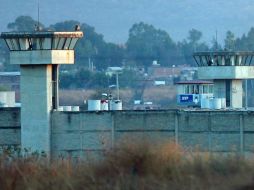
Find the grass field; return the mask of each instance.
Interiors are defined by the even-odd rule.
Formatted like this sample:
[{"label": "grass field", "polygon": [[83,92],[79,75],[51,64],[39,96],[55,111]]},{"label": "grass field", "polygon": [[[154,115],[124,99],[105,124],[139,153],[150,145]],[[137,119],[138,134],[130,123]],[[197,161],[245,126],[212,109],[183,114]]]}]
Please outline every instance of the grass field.
[{"label": "grass field", "polygon": [[237,156],[225,157],[213,157],[210,155],[199,155],[184,151],[179,147],[171,143],[160,145],[152,145],[144,142],[132,143],[128,142],[120,145],[113,150],[106,151],[104,159],[100,159],[85,161],[81,161],[74,163],[70,160],[55,160],[50,163],[44,158],[37,157],[17,158],[11,157],[11,153],[6,153],[1,155],[0,164],[0,189],[7,190],[22,189],[41,190],[49,189],[63,190],[67,189],[116,190],[166,190],[170,189],[175,190],[203,190],[207,189],[212,190],[225,190],[230,189],[243,190],[254,189],[254,163],[250,160],[245,160]]}]

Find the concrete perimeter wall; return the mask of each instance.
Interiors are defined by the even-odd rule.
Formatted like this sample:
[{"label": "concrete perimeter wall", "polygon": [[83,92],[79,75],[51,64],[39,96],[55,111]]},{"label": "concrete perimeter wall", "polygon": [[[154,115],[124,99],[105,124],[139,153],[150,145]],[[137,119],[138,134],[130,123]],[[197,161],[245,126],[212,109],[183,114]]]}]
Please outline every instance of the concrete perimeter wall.
[{"label": "concrete perimeter wall", "polygon": [[[102,154],[104,150],[108,149],[112,147],[122,140],[146,140],[152,142],[168,142],[172,141],[178,143],[188,150],[194,150],[203,152],[234,153],[239,153],[251,156],[254,152],[254,112],[242,111],[194,111],[162,110],[160,111],[128,111],[106,112],[53,112],[51,120],[52,127],[51,130],[51,153],[54,158],[63,156],[84,157],[91,155]],[[20,108],[0,108],[0,146],[19,146],[21,142],[20,127]]]},{"label": "concrete perimeter wall", "polygon": [[19,146],[21,143],[21,135],[20,130],[21,132],[20,121],[20,109],[18,108],[0,108],[0,145],[1,147],[8,146]]},{"label": "concrete perimeter wall", "polygon": [[125,139],[130,140],[139,139],[154,142],[168,142],[172,141],[178,143],[188,150],[194,150],[204,152],[233,153],[250,154],[254,151],[254,112],[240,111],[190,111],[168,110],[162,110],[158,111],[128,111],[106,112],[53,112],[52,119],[52,132],[51,137],[52,143],[52,154],[55,158],[60,156],[85,157],[91,155],[104,153],[103,151],[114,146],[118,142]]}]

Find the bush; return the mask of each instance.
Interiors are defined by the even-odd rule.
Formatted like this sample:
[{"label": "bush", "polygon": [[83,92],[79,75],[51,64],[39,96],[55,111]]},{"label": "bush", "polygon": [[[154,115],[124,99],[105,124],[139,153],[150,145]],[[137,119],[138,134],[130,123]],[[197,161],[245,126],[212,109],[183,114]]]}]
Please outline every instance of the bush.
[{"label": "bush", "polygon": [[152,145],[144,142],[132,142],[123,143],[112,150],[105,152],[105,157],[97,160],[81,161],[74,163],[68,159],[61,159],[53,161],[49,163],[46,157],[35,155],[28,157],[12,157],[9,151],[3,151],[0,160],[0,189],[8,190],[21,189],[31,189],[35,190],[44,189],[100,189],[104,190],[121,189],[131,189],[135,190],[146,189],[150,190],[159,189],[184,189],[188,190],[205,189],[253,189],[254,185],[253,180],[254,168],[252,162],[236,156],[216,157],[208,155],[199,155],[188,152],[184,152],[180,147],[172,143]]}]

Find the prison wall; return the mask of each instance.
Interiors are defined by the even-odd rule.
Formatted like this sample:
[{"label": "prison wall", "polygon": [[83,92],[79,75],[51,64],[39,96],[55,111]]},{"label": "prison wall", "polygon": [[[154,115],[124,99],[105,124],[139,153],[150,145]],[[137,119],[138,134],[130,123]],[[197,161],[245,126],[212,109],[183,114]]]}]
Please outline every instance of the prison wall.
[{"label": "prison wall", "polygon": [[104,150],[105,150],[112,146],[112,120],[112,116],[110,112],[53,112],[52,117],[52,122],[51,145],[51,153],[52,157],[56,158],[67,157],[84,157],[88,156],[92,154],[102,154]]},{"label": "prison wall", "polygon": [[254,112],[242,111],[192,111],[170,110],[160,110],[156,111],[129,111],[95,112],[53,112],[52,117],[52,132],[51,136],[52,146],[51,148],[53,157],[69,156],[74,157],[83,157],[103,154],[104,151],[115,146],[120,142],[127,141],[142,140],[154,143],[174,142],[179,144],[187,150],[203,152],[249,154],[254,153]]},{"label": "prison wall", "polygon": [[0,147],[16,146],[20,146],[21,142],[21,136],[20,113],[20,109],[18,108],[0,108]]},{"label": "prison wall", "polygon": [[[254,155],[254,111],[208,111],[161,110],[157,111],[115,111],[109,112],[105,111],[97,112],[65,112],[53,111],[51,117],[51,153],[54,158],[65,157],[75,157],[77,158],[102,155],[107,150],[118,145],[119,142],[130,141],[147,141],[151,143],[165,143],[172,142],[180,144],[186,150],[204,152],[212,152],[221,154],[226,153],[234,153],[245,155]],[[0,108],[0,146],[19,146],[21,142],[20,112],[20,108]]]}]

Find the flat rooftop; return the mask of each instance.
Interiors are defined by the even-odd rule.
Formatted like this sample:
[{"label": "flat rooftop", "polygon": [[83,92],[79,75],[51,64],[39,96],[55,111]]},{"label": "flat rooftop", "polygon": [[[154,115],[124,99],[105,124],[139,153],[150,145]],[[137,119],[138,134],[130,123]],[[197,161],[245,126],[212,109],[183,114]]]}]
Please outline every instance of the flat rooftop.
[{"label": "flat rooftop", "polygon": [[0,72],[0,76],[20,76],[20,72]]},{"label": "flat rooftop", "polygon": [[0,37],[4,39],[17,38],[51,38],[55,37],[71,38],[79,38],[83,37],[83,32],[81,31],[64,32],[46,31],[30,31],[28,32],[2,32],[0,36]]},{"label": "flat rooftop", "polygon": [[193,54],[193,58],[194,58],[196,62],[199,67],[206,66],[250,66],[254,63],[253,62],[254,51],[215,51],[209,52],[211,51],[207,51],[205,52],[196,52]]},{"label": "flat rooftop", "polygon": [[203,52],[197,52],[193,53],[193,56],[232,56],[236,55],[247,56],[254,55],[254,51],[205,51]]},{"label": "flat rooftop", "polygon": [[198,80],[194,80],[190,81],[181,81],[174,83],[178,85],[185,84],[213,84],[213,82],[212,81]]},{"label": "flat rooftop", "polygon": [[29,31],[25,32],[5,32],[1,33],[0,38],[4,39],[10,51],[22,51],[43,50],[73,50],[78,40],[78,39],[83,37],[83,32],[81,31],[62,32],[50,31]]}]

